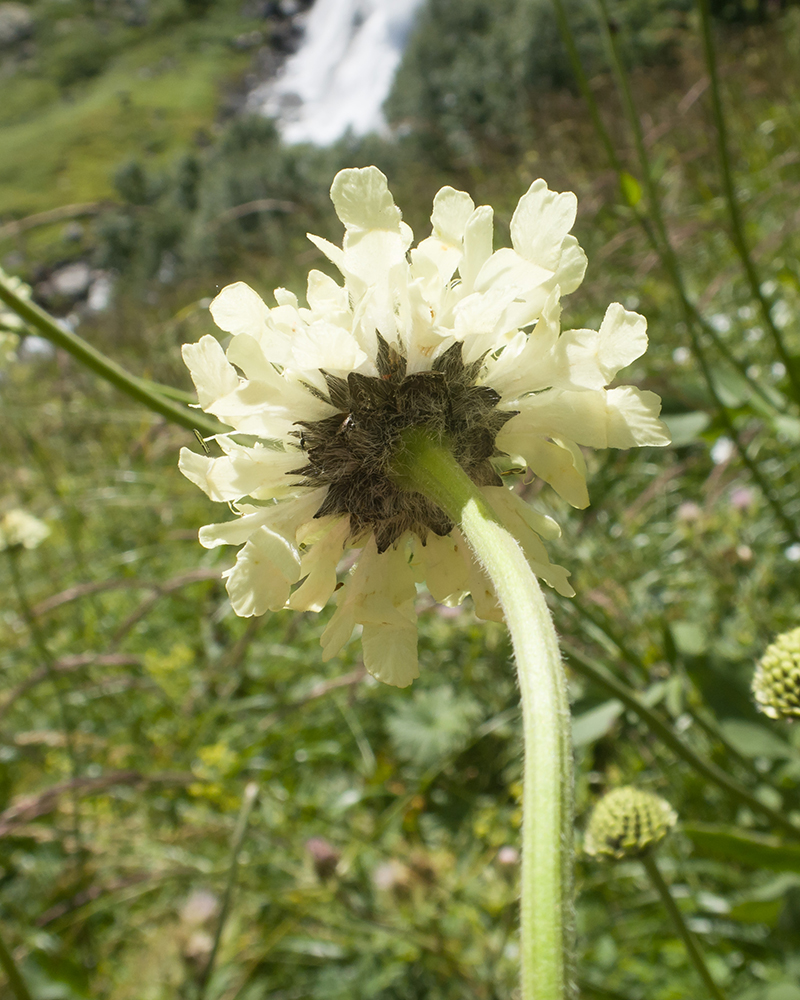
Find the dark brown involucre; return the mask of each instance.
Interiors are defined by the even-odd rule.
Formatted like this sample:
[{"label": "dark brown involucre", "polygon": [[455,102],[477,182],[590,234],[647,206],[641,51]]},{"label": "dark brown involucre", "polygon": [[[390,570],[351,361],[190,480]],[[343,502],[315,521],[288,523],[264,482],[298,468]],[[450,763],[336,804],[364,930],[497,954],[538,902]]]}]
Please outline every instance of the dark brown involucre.
[{"label": "dark brown involucre", "polygon": [[378,377],[352,373],[345,379],[323,372],[329,393],[322,397],[339,411],[320,421],[298,421],[300,444],[309,461],[293,473],[303,477],[302,484],[312,487],[328,486],[328,492],[315,517],[348,514],[353,539],[372,529],[379,552],[383,552],[406,531],[414,531],[424,542],[429,530],[444,536],[452,530],[454,524],[437,505],[420,494],[404,490],[392,480],[391,471],[403,433],[413,427],[426,427],[438,441],[446,442],[461,466],[477,485],[501,485],[501,480],[489,459],[500,454],[494,444],[499,430],[516,413],[496,410],[500,395],[488,386],[474,384],[483,362],[463,363],[461,342],[456,342],[434,362],[430,371],[407,374],[406,360],[379,335],[377,359]]}]

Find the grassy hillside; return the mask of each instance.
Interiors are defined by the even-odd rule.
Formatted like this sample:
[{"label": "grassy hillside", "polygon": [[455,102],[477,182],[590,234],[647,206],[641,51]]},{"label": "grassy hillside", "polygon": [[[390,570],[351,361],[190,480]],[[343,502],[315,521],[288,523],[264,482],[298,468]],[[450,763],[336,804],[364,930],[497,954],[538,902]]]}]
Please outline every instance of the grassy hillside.
[{"label": "grassy hillside", "polygon": [[145,24],[127,24],[112,4],[94,8],[78,2],[36,2],[29,5],[35,21],[31,38],[22,44],[25,52],[4,52],[0,80],[0,217],[19,217],[70,202],[94,201],[113,195],[111,177],[120,160],[134,151],[151,164],[167,163],[181,151],[199,141],[210,141],[225,95],[237,85],[252,56],[233,47],[238,36],[254,31],[270,32],[263,19],[241,16],[239,3],[212,3],[201,15],[180,3],[145,4]]},{"label": "grassy hillside", "polygon": [[[657,205],[649,203],[644,167],[609,64],[592,68],[591,89],[623,170],[621,184],[576,87],[540,92],[516,147],[473,132],[470,147],[430,143],[431,128],[412,129],[399,143],[345,140],[330,151],[286,150],[262,120],[219,121],[219,107],[250,59],[228,43],[253,27],[237,5],[215,4],[203,16],[151,4],[148,24],[128,24],[105,5],[108,46],[92,77],[72,80],[63,40],[91,22],[85,7],[65,2],[31,9],[62,14],[74,28],[38,27],[28,61],[3,80],[3,147],[17,157],[14,175],[1,160],[3,218],[112,193],[118,205],[68,244],[61,224],[5,240],[0,253],[41,288],[54,263],[76,255],[117,273],[113,307],[96,315],[69,301],[83,335],[139,374],[188,388],[179,345],[215,331],[205,306],[219,284],[241,276],[268,298],[276,284],[304,292],[304,272],[326,264],[303,234],[342,238],[326,190],[339,166],[378,162],[418,239],[427,235],[431,196],[447,182],[496,207],[496,245],[506,244],[513,205],[535,176],[580,195],[576,233],[590,256],[586,282],[566,303],[564,327],[597,326],[610,300],[647,315],[651,347],[623,379],[660,393],[674,438],[671,448],[587,453],[591,507],[574,511],[536,481],[525,494],[556,517],[564,532],[547,550],[572,572],[576,598],[548,597],[564,647],[575,721],[578,839],[600,793],[627,782],[658,792],[678,810],[681,825],[658,855],[664,873],[728,1000],[799,1000],[800,868],[798,857],[800,729],[757,713],[749,691],[754,664],[775,634],[799,625],[800,503],[797,449],[800,438],[800,240],[796,205],[800,181],[800,20],[795,9],[758,24],[718,27],[722,100],[752,282],[733,244],[698,24],[689,17],[671,61],[631,69],[630,83]],[[331,614],[280,612],[249,621],[233,616],[220,576],[234,550],[200,548],[196,529],[226,515],[176,471],[179,446],[199,447],[191,434],[154,417],[60,353],[7,365],[0,380],[0,514],[19,506],[45,521],[51,534],[38,548],[0,559],[0,931],[37,1000],[489,1000],[513,995],[517,979],[517,889],[521,775],[518,695],[504,628],[419,596],[421,677],[410,690],[393,690],[365,678],[356,642],[323,664],[318,639]],[[583,996],[600,1000],[674,1000],[700,994],[695,970],[638,862],[605,866],[578,859],[579,977]],[[258,788],[235,878],[230,855],[252,781]],[[235,216],[230,209],[266,197],[293,203],[291,209]],[[659,208],[677,263],[651,238]]]}]

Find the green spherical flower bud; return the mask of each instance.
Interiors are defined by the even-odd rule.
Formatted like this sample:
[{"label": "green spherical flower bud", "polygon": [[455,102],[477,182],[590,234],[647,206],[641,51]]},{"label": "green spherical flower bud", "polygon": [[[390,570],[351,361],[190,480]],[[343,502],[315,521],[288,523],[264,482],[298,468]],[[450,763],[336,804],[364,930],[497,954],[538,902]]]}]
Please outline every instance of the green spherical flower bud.
[{"label": "green spherical flower bud", "polygon": [[595,808],[587,829],[584,848],[587,853],[593,856],[609,856],[614,858],[635,857],[662,840],[677,821],[677,815],[667,802],[655,794],[627,785],[610,792],[602,798]]},{"label": "green spherical flower bud", "polygon": [[779,636],[766,650],[758,664],[752,682],[752,691],[758,706],[765,714],[774,719],[791,719],[800,718],[800,628],[796,628]]}]

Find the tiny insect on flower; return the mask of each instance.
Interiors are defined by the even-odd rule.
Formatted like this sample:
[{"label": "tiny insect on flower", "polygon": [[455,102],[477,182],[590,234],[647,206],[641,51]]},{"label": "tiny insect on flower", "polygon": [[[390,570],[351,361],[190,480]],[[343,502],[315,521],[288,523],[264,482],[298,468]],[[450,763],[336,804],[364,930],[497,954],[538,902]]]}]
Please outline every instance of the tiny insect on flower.
[{"label": "tiny insect on flower", "polygon": [[[341,170],[330,189],[334,207],[346,230],[342,247],[308,236],[344,276],[343,286],[318,270],[309,272],[306,308],[286,289],[276,289],[273,309],[243,282],[225,287],[209,307],[218,327],[232,336],[226,351],[211,334],[182,350],[203,407],[233,429],[214,438],[222,454],[215,458],[182,449],[180,470],[214,500],[232,504],[237,518],[199,530],[203,546],[243,545],[234,566],[224,574],[234,611],[247,617],[278,609],[321,610],[333,596],[338,606],[321,638],[326,660],[339,652],[359,624],[366,668],[381,681],[404,687],[417,676],[416,584],[424,580],[435,601],[454,606],[470,592],[479,618],[500,617],[492,586],[453,521],[427,497],[397,485],[396,465],[404,433],[420,426],[447,447],[521,545],[535,573],[564,596],[573,594],[566,569],[551,563],[541,539],[558,537],[556,522],[524,503],[497,473],[510,461],[542,478],[574,507],[589,505],[582,446],[627,448],[668,443],[657,395],[628,386],[606,389],[619,370],[646,351],[646,320],[616,304],[610,306],[599,330],[560,331],[560,298],[580,286],[586,267],[586,256],[570,233],[578,205],[573,193],[552,193],[542,179],[534,182],[519,203],[511,221],[512,247],[493,250],[493,214],[488,205],[476,208],[468,194],[445,187],[434,198],[431,235],[416,247],[379,169]],[[361,550],[342,587],[338,587],[337,567],[348,545]]]}]

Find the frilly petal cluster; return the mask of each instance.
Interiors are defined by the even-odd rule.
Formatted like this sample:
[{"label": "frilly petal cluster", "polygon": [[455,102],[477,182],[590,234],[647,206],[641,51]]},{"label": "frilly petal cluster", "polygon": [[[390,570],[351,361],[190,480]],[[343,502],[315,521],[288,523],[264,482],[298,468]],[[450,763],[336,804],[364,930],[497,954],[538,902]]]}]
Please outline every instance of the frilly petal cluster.
[{"label": "frilly petal cluster", "polygon": [[[315,236],[308,236],[342,274],[341,283],[316,269],[309,272],[305,307],[287,289],[277,289],[272,309],[244,282],[228,285],[209,307],[216,326],[231,336],[226,351],[211,334],[182,349],[203,409],[233,429],[215,439],[221,453],[215,457],[182,450],[179,468],[213,500],[230,504],[237,517],[199,530],[202,546],[241,545],[235,565],[224,574],[235,613],[248,617],[279,609],[321,610],[333,596],[337,608],[321,638],[325,660],[337,654],[360,625],[365,667],[380,680],[405,687],[417,676],[416,586],[424,581],[436,602],[458,605],[469,592],[480,618],[501,616],[491,585],[456,527],[446,533],[406,531],[386,547],[345,512],[323,513],[329,486],[297,473],[307,459],[300,427],[347,427],[347,406],[335,393],[361,376],[386,380],[386,357],[403,366],[398,384],[413,388],[413,377],[442,368],[442,357],[455,358],[494,407],[496,435],[490,461],[528,467],[575,507],[589,504],[581,446],[625,448],[668,444],[657,395],[628,386],[606,388],[620,370],[646,351],[646,320],[617,304],[610,306],[599,330],[560,331],[561,297],[580,286],[587,261],[571,231],[578,205],[573,193],[554,193],[537,179],[521,199],[511,221],[511,247],[493,250],[493,209],[475,205],[469,195],[446,186],[434,197],[431,235],[412,248],[413,235],[394,202],[383,174],[376,167],[342,170],[333,181],[330,197],[346,232],[341,247]],[[555,521],[524,503],[509,487],[480,484],[489,503],[519,540],[536,574],[563,595],[572,595],[567,570],[550,562],[542,541],[560,534]],[[350,545],[361,550],[340,587],[336,570]]]}]

